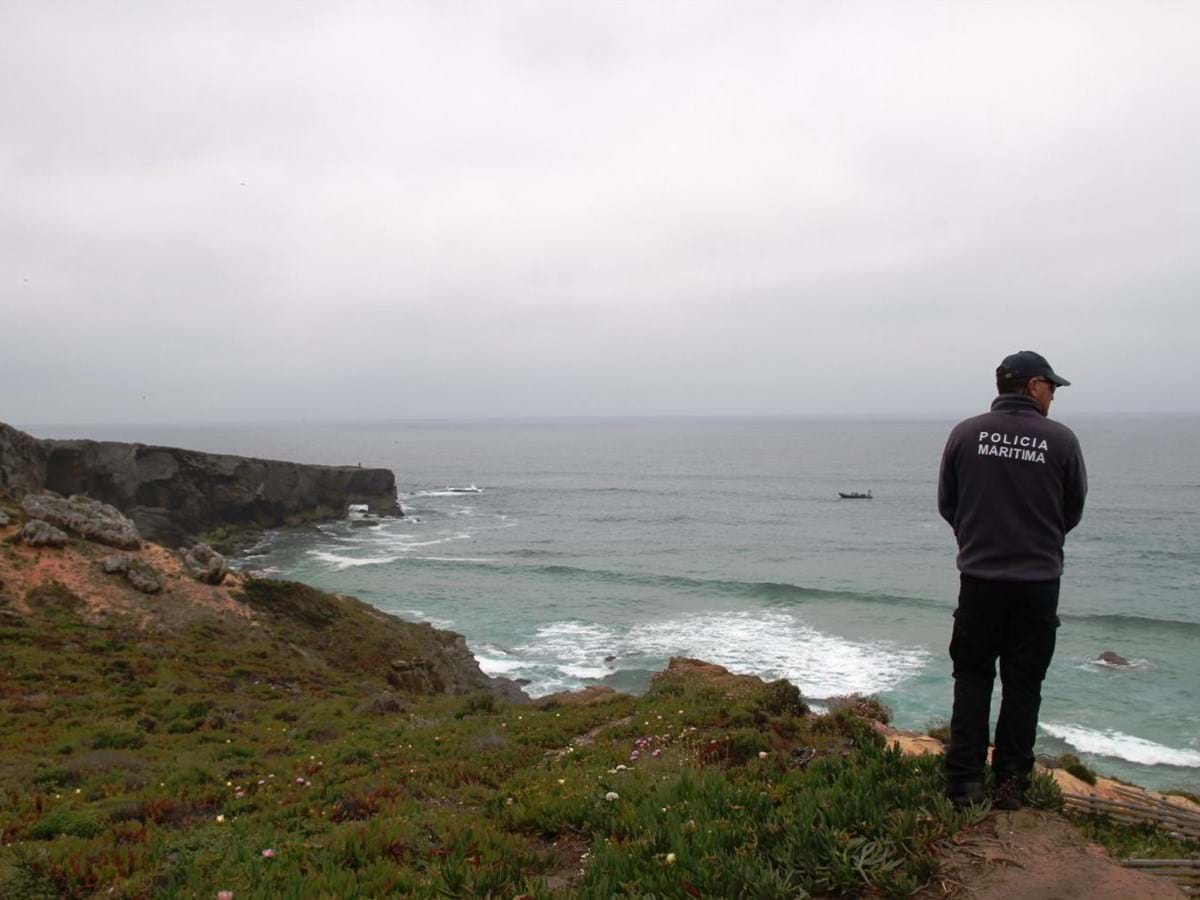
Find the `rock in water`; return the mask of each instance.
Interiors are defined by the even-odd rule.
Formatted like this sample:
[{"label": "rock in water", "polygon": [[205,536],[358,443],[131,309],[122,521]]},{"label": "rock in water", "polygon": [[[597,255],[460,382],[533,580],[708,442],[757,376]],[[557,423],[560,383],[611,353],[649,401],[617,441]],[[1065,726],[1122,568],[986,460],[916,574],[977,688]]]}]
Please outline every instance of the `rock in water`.
[{"label": "rock in water", "polygon": [[29,518],[42,520],[58,527],[74,533],[87,540],[124,549],[134,550],[141,548],[141,539],[133,523],[112,506],[86,497],[76,495],[66,499],[48,492],[40,494],[27,494],[22,501],[22,506]]},{"label": "rock in water", "polygon": [[183,559],[185,567],[192,576],[203,583],[214,585],[218,585],[222,583],[228,572],[228,568],[224,558],[206,544],[201,543],[194,546],[185,553]]},{"label": "rock in water", "polygon": [[1105,651],[1100,654],[1097,660],[1106,663],[1110,665],[1126,667],[1130,665],[1129,660],[1112,651]]},{"label": "rock in water", "polygon": [[64,547],[68,541],[67,533],[46,522],[38,519],[30,519],[25,525],[21,533],[22,540],[30,546],[37,547],[49,546],[54,547]]}]

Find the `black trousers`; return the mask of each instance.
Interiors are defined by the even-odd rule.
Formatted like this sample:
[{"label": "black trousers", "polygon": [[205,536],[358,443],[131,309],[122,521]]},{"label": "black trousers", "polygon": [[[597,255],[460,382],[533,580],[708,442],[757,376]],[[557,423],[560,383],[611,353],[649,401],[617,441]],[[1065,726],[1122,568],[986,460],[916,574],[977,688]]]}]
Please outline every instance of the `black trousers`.
[{"label": "black trousers", "polygon": [[946,780],[950,788],[969,782],[982,782],[989,743],[989,715],[997,662],[999,658],[1002,696],[996,729],[992,765],[997,781],[1012,779],[1027,780],[1034,764],[1034,746],[1041,695],[1041,686],[1054,651],[1059,620],[1056,615],[1060,581],[1014,582],[984,580],[962,574],[950,650],[953,663],[954,693],[950,746],[945,757]]}]

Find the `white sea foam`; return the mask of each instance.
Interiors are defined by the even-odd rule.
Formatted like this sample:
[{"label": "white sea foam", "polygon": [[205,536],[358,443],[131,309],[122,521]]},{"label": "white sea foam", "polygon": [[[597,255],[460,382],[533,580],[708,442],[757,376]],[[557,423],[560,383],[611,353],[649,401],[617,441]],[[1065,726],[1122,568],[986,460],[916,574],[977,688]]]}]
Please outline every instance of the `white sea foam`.
[{"label": "white sea foam", "polygon": [[612,669],[602,666],[570,665],[564,665],[559,667],[563,674],[571,678],[582,679],[602,679],[612,673]]},{"label": "white sea foam", "polygon": [[873,693],[891,689],[923,669],[929,659],[928,650],[884,641],[854,641],[817,631],[790,614],[781,612],[752,613],[732,612],[703,615],[637,628],[630,635],[630,641],[638,651],[657,656],[690,655],[736,670],[789,679],[807,696],[823,697],[852,692]]},{"label": "white sea foam", "polygon": [[510,655],[503,650],[492,645],[484,645],[474,651],[474,655],[484,673],[491,676],[500,675],[509,675],[524,669],[528,664],[524,661]]},{"label": "white sea foam", "polygon": [[461,496],[465,494],[482,494],[484,491],[473,484],[469,486],[460,488],[448,487],[439,489],[415,491],[412,496],[430,497],[453,496]]},{"label": "white sea foam", "polygon": [[406,610],[388,610],[403,619],[415,622],[427,622],[435,627],[442,629],[450,629],[454,624],[453,620],[445,619],[440,619],[429,616],[423,611],[418,609],[410,609]]},{"label": "white sea foam", "polygon": [[1114,671],[1124,671],[1145,669],[1151,667],[1150,660],[1143,658],[1133,658],[1123,664],[1110,662],[1098,658],[1087,660],[1075,666],[1076,669],[1087,671],[1105,670]]},{"label": "white sea foam", "polygon": [[1111,757],[1145,765],[1167,765],[1185,767],[1200,767],[1200,751],[1184,749],[1178,749],[1114,730],[1096,730],[1077,725],[1042,722],[1040,726],[1045,732],[1066,742],[1076,749],[1086,754]]},{"label": "white sea foam", "polygon": [[370,557],[355,557],[343,556],[322,550],[308,550],[306,554],[322,562],[327,563],[336,570],[340,571],[348,568],[371,565],[376,565],[392,563],[401,557],[396,556]]},{"label": "white sea foam", "polygon": [[[539,626],[533,638],[505,655],[503,669],[488,670],[496,656],[488,653],[488,664],[479,659],[486,673],[518,674],[531,679],[530,693],[536,695],[607,677],[631,658],[641,658],[643,664],[662,665],[671,655],[693,656],[721,664],[734,671],[754,673],[767,677],[787,677],[809,697],[824,697],[853,691],[872,693],[890,689],[922,670],[929,660],[928,650],[885,642],[851,641],[814,630],[787,613],[730,613],[696,614],[663,622],[618,629],[582,621],[561,621]],[[607,665],[609,655],[617,658],[615,665]]]}]

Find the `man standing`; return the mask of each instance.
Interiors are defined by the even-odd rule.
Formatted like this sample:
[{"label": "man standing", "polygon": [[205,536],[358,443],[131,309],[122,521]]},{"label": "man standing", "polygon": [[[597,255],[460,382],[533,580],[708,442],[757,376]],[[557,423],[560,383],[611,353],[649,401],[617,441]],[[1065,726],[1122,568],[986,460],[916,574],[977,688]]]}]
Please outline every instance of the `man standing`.
[{"label": "man standing", "polygon": [[992,764],[995,777],[995,808],[1020,809],[1032,770],[1041,686],[1053,654],[1058,623],[1057,608],[1065,535],[1080,521],[1087,489],[1086,472],[1078,439],[1069,428],[1046,418],[1057,387],[1069,385],[1038,352],[1022,351],[1006,357],[996,371],[997,395],[988,413],[960,422],[949,435],[941,464],[938,493],[939,512],[953,528],[959,549],[960,592],[950,647],[955,682],[950,744],[945,758],[946,794],[958,806],[985,801],[984,770],[989,742],[989,718],[996,660],[1000,661],[1002,692]]}]

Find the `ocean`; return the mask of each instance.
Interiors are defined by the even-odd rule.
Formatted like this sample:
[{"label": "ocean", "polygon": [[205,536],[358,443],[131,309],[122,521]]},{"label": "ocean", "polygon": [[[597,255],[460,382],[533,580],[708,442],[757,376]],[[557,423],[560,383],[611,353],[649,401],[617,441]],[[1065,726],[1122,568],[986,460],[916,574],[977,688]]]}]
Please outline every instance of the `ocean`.
[{"label": "ocean", "polygon": [[[935,483],[941,448],[953,421],[758,419],[665,419],[190,426],[33,427],[38,436],[129,440],[314,463],[379,465],[395,471],[406,519],[369,520],[355,513],[343,520],[273,533],[241,562],[270,573],[357,596],[391,613],[462,632],[486,672],[524,679],[531,695],[594,684],[640,692],[673,655],[695,656],[766,677],[788,677],[814,702],[846,692],[877,693],[892,707],[899,727],[919,729],[950,714],[951,681],[947,647],[957,588],[952,534],[935,512]],[[1063,417],[1080,437],[1089,468],[1090,493],[1082,524],[1068,537],[1057,653],[1045,683],[1038,747],[1044,753],[1075,752],[1100,771],[1152,787],[1200,790],[1200,421],[1194,417]],[[1105,649],[1130,659],[1127,669],[1096,662]],[[873,500],[840,500],[837,492],[870,489]]]}]

